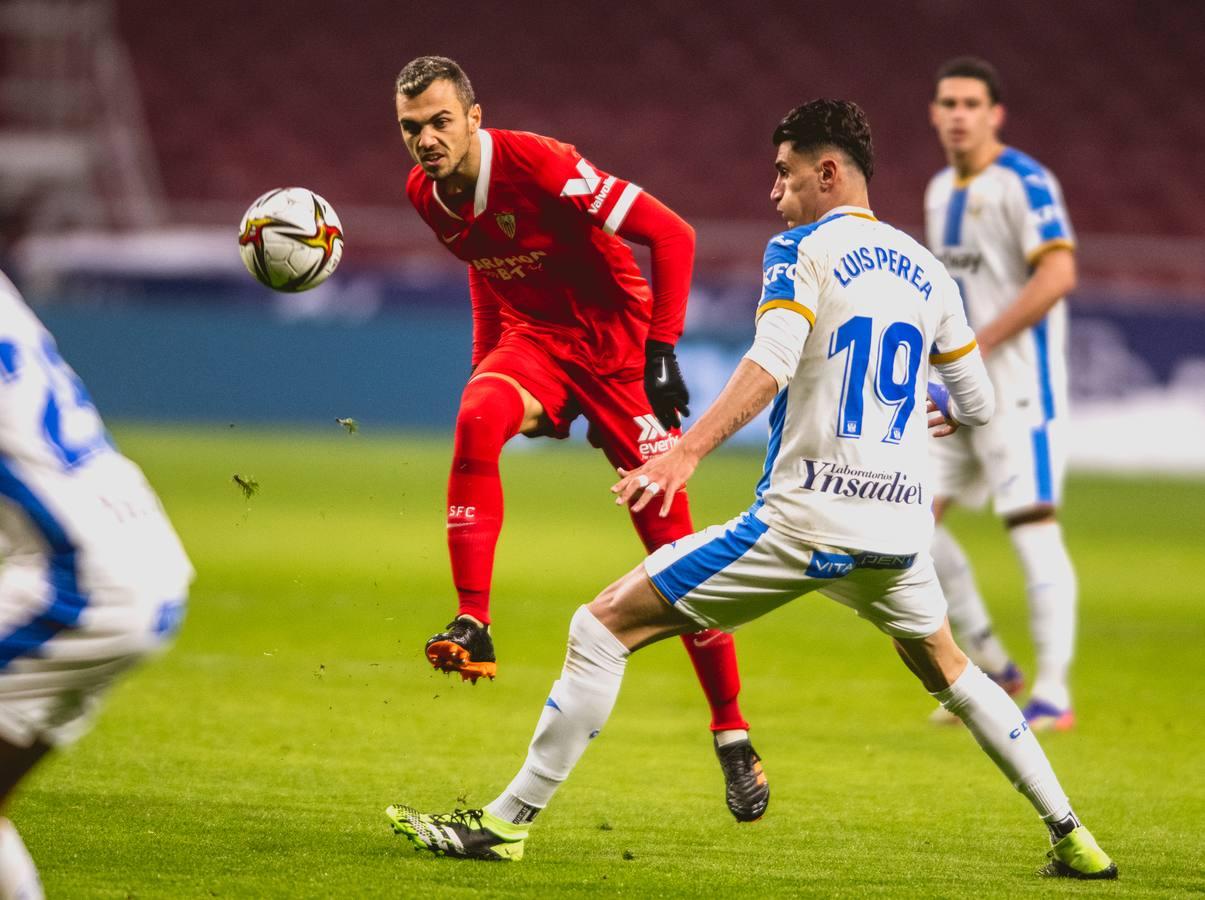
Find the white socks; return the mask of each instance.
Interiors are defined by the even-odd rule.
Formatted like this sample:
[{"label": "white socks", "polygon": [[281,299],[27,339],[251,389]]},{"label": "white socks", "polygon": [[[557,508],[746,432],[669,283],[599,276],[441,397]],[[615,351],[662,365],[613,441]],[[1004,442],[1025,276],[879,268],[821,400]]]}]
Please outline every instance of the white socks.
[{"label": "white socks", "polygon": [[931,551],[936,572],[948,605],[948,615],[959,644],[971,659],[984,670],[994,673],[1003,673],[1010,660],[1009,655],[997,637],[993,634],[991,620],[977,586],[970,563],[961,547],[951,533],[941,524],[935,528]]},{"label": "white socks", "polygon": [[568,649],[561,677],[554,683],[538,723],[523,766],[504,792],[485,808],[486,812],[512,825],[524,826],[546,805],[608,718],[618,694],[629,653],[623,644],[583,605],[575,612],[570,625]]},{"label": "white socks", "polygon": [[0,818],[0,900],[43,900],[44,894],[37,870],[13,823],[6,818]]},{"label": "white socks", "polygon": [[1030,613],[1031,630],[1035,644],[1037,668],[1032,694],[1062,710],[1070,708],[1068,672],[1072,658],[1075,637],[1077,582],[1075,573],[1063,541],[1061,527],[1056,520],[1013,527],[1009,532],[1024,572]]},{"label": "white socks", "polygon": [[982,748],[1018,791],[1026,797],[1045,821],[1059,821],[1071,813],[1070,804],[1036,738],[1029,729],[1020,710],[1003,689],[993,682],[973,663],[969,663],[961,676],[949,688],[933,694],[946,710],[960,718]]},{"label": "white socks", "polygon": [[722,730],[714,733],[714,740],[717,748],[722,748],[731,744],[740,742],[748,739],[748,731],[744,729],[733,729],[731,730]]},{"label": "white socks", "polygon": [[[1070,709],[1068,678],[1075,638],[1077,580],[1063,541],[1061,527],[1057,521],[1020,525],[1008,530],[1018,557],[1024,576],[1037,664],[1032,695],[1062,710]],[[969,561],[959,544],[943,525],[935,528],[931,551],[936,571],[948,604],[950,621],[960,645],[979,667],[994,674],[1002,672],[1011,660],[1005,648],[992,632],[991,620],[977,587]]]}]

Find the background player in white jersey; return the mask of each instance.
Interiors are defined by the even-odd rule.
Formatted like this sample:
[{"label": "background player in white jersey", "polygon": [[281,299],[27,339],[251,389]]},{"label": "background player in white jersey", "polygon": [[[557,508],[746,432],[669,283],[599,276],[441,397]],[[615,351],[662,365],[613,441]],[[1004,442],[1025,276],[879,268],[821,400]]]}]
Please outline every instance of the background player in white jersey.
[{"label": "background player in white jersey", "polygon": [[931,535],[925,397],[931,360],[948,385],[951,418],[978,425],[991,418],[994,396],[953,282],[935,257],[905,234],[876,220],[868,208],[867,184],[874,170],[869,127],[860,108],[848,101],[816,100],[789,113],[774,132],[777,176],[771,197],[791,228],[769,242],[755,342],[715,403],[671,450],[623,477],[613,490],[637,511],[656,501],[665,515],[700,459],[773,401],[768,457],[752,508],[732,520],[662,547],[573,616],[563,673],[551,689],[522,769],[502,794],[484,809],[432,816],[401,805],[386,811],[396,830],[422,849],[459,858],[519,860],[530,825],[600,730],[614,706],[629,653],[657,640],[706,627],[731,629],[813,590],[847,605],[892,637],[899,654],[936,699],[965,722],[978,742],[1049,826],[1053,847],[1045,874],[1099,878],[1116,877],[1116,868],[1077,819],[1036,739],[1012,699],[958,650],[945,619],[945,603],[927,551]]},{"label": "background player in white jersey", "polygon": [[[164,644],[175,632],[182,617],[193,570],[158,500],[139,468],[115,450],[86,389],[58,352],[54,340],[0,272],[0,541],[6,550],[0,573],[0,814],[21,778],[52,748],[77,738],[87,727],[105,690],[119,673]],[[41,898],[38,874],[12,822],[0,817],[0,898]]]},{"label": "background player in white jersey", "polygon": [[927,243],[959,283],[967,314],[997,393],[997,413],[989,427],[957,434],[933,447],[937,473],[935,512],[938,525],[931,554],[948,601],[951,625],[973,660],[1014,695],[1023,688],[1022,676],[995,634],[966,556],[954,537],[940,523],[949,502],[980,505],[991,495],[995,513],[1003,519],[1023,569],[1038,667],[1030,699],[1023,709],[1031,727],[1064,730],[1074,725],[1067,679],[1074,645],[1077,582],[1056,515],[1062,489],[1067,447],[1066,296],[1076,285],[1074,239],[1056,179],[1028,155],[1002,144],[997,136],[1004,120],[999,77],[990,64],[972,57],[948,61],[938,72],[930,116],[950,164],[930,181],[925,198]]}]

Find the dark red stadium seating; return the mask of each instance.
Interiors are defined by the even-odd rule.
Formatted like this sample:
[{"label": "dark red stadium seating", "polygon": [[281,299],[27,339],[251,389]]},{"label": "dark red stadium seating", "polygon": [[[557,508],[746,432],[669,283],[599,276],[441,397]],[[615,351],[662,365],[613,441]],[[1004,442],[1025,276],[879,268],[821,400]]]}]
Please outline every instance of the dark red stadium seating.
[{"label": "dark red stadium seating", "polygon": [[788,107],[820,95],[851,97],[866,107],[874,129],[879,163],[872,194],[882,217],[918,224],[924,183],[944,162],[926,119],[933,71],[949,56],[973,51],[994,61],[1004,75],[1009,116],[1005,139],[1045,162],[1062,180],[1075,225],[1083,232],[1189,235],[1205,232],[1201,155],[1205,137],[1205,5],[1197,0],[1144,4],[1113,0],[1068,5],[1031,0],[984,4],[934,0],[906,3],[529,2],[398,3],[381,0],[163,4],[154,0],[123,0],[118,5],[122,32],[132,52],[169,194],[175,200],[250,200],[268,187],[302,182],[339,204],[399,203],[408,159],[395,129],[392,78],[412,56],[438,52],[459,59],[474,81],[488,124],[544,132],[574,143],[598,165],[633,179],[692,217],[774,220],[769,201],[772,128]]}]

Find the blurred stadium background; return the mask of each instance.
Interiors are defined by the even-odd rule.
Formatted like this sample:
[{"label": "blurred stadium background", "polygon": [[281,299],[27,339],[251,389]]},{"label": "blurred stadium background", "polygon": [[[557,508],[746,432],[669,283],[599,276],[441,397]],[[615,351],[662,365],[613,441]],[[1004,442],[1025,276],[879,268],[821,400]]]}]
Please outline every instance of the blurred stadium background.
[{"label": "blurred stadium background", "polygon": [[[481,805],[510,778],[560,659],[569,611],[636,558],[637,544],[620,510],[605,511],[606,465],[596,452],[517,441],[504,460],[508,513],[495,575],[502,678],[474,689],[430,672],[418,649],[450,609],[441,508],[455,405],[469,368],[470,319],[464,273],[409,209],[402,187],[410,164],[393,120],[393,77],[410,57],[435,52],[458,58],[473,79],[489,124],[550,133],[666,200],[697,226],[699,255],[682,357],[700,412],[750,341],[765,238],[781,228],[769,202],[772,127],[788,108],[818,95],[851,96],[869,111],[878,150],[872,197],[878,215],[919,234],[925,181],[945,163],[926,119],[934,69],[953,54],[982,53],[1002,69],[1010,118],[1004,135],[1059,175],[1080,240],[1081,285],[1071,302],[1075,442],[1065,524],[1082,583],[1078,730],[1046,742],[1082,813],[1121,864],[1123,896],[1200,895],[1205,796],[1201,772],[1205,622],[1201,526],[1205,513],[1205,7],[1199,0],[971,3],[940,0],[854,3],[566,2],[205,1],[0,0],[0,264],[25,290],[129,452],[158,488],[199,570],[187,624],[173,653],[119,686],[94,734],[35,773],[12,810],[53,897],[597,896],[840,896],[1064,896],[1078,891],[1031,880],[1044,848],[1032,818],[960,732],[929,727],[930,704],[876,635],[833,604],[807,600],[740,631],[744,701],[775,789],[775,808],[756,828],[736,827],[724,813],[700,695],[675,641],[641,653],[607,732],[543,818],[523,866],[484,869],[402,857],[379,812],[387,802]],[[242,211],[266,189],[295,184],[317,190],[337,208],[348,238],[341,269],[309,294],[274,296],[243,271],[234,240]],[[959,513],[958,526],[1005,637],[1031,662],[1020,572],[992,517]],[[747,445],[707,464],[691,484],[697,523],[720,521],[747,504],[766,432],[755,422],[743,436]],[[237,471],[263,484],[249,501],[229,481]],[[464,724],[469,738],[448,753],[448,723]],[[356,417],[363,430],[349,438],[333,419]]]},{"label": "blurred stadium background", "polygon": [[[739,17],[722,4],[481,2],[403,7],[385,0],[364,0],[336,9],[329,2],[163,4],[147,0],[9,0],[0,4],[0,263],[25,289],[110,417],[153,420],[245,421],[319,425],[348,414],[374,426],[447,430],[467,368],[469,321],[464,273],[408,208],[402,185],[410,164],[392,118],[393,75],[412,56],[439,51],[464,63],[484,107],[486,124],[548,133],[574,143],[597,164],[637,181],[685,215],[698,228],[699,256],[685,344],[686,371],[702,401],[715,393],[749,336],[761,249],[779,225],[769,204],[771,128],[786,109],[816,95],[850,96],[866,107],[875,131],[879,167],[871,192],[878,215],[920,234],[923,185],[944,163],[925,110],[936,65],[953,54],[972,51],[993,60],[1004,74],[1009,119],[1004,138],[1044,161],[1060,177],[1080,240],[1081,286],[1073,298],[1072,371],[1077,423],[1074,459],[1078,467],[1205,471],[1205,169],[1205,107],[1191,99],[1205,92],[1205,6],[1196,1],[990,4],[936,0],[859,4],[756,3]],[[338,277],[308,295],[272,297],[244,274],[232,237],[242,212],[263,190],[291,184],[309,186],[332,202],[346,227],[347,251]]]}]

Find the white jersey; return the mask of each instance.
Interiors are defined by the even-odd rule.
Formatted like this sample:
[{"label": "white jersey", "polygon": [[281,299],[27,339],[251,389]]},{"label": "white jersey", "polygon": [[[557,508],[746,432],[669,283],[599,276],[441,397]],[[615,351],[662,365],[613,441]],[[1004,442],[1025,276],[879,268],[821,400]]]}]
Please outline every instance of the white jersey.
[{"label": "white jersey", "polygon": [[[977,346],[964,314],[957,287],[940,262],[907,234],[875,219],[867,209],[841,206],[813,224],[788,230],[769,241],[764,262],[763,291],[758,310],[760,338],[769,313],[811,326],[796,333],[803,346],[789,372],[775,374],[781,362],[765,358],[757,342],[747,356],[786,384],[772,403],[769,446],[754,515],[772,528],[809,543],[888,554],[911,555],[928,548],[933,525],[926,406],[929,364],[952,364],[970,356]],[[971,392],[990,396],[990,385],[981,376]]]},{"label": "white jersey", "polygon": [[[983,328],[1014,302],[1031,275],[1034,264],[1048,249],[1074,247],[1074,237],[1056,178],[1035,160],[1015,149],[1006,147],[990,166],[966,181],[959,180],[951,167],[940,172],[930,181],[925,196],[926,238],[929,248],[939,257],[960,286],[969,324],[975,329]],[[1037,427],[1065,413],[1067,388],[1066,350],[1067,310],[1061,299],[1038,324],[992,350],[986,366],[999,392],[999,403],[1028,427]]]},{"label": "white jersey", "polygon": [[[83,384],[59,354],[53,338],[21,298],[11,283],[0,273],[0,529],[6,572],[42,572],[50,589],[40,616],[58,627],[73,627],[100,607],[182,600],[193,570],[156,497],[138,467],[116,451]],[[0,655],[6,635],[0,634]]]}]

